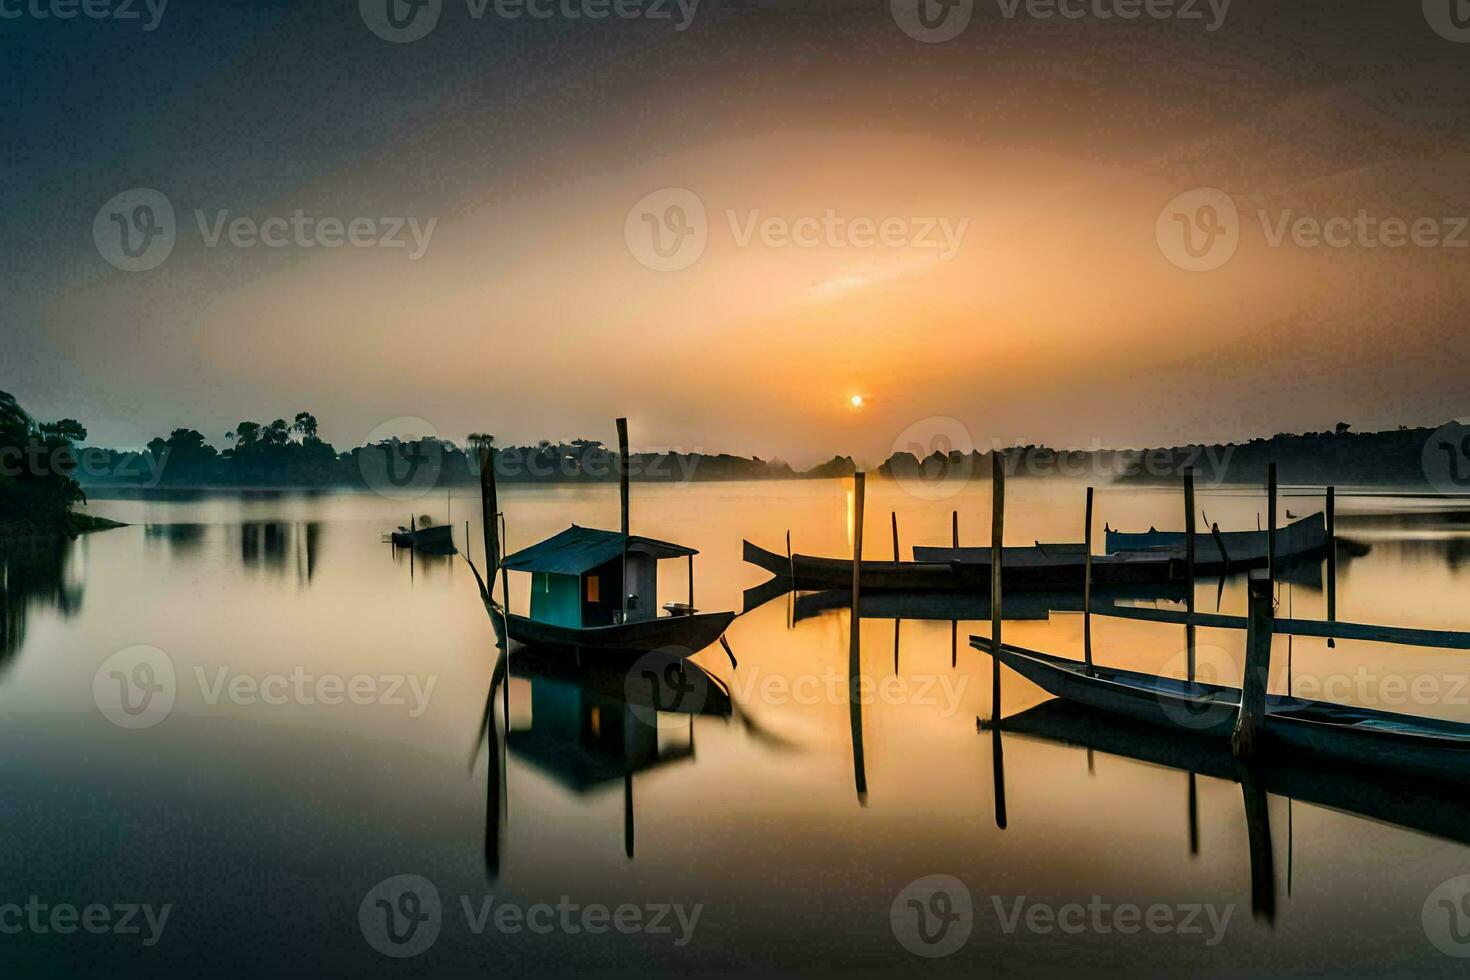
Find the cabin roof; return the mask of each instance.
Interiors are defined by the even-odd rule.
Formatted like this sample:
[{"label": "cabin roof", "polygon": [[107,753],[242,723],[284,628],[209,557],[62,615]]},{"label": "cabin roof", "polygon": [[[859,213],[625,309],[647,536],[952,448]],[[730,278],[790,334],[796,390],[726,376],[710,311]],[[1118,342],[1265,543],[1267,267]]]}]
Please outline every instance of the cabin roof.
[{"label": "cabin roof", "polygon": [[552,537],[506,557],[501,564],[508,570],[574,575],[580,575],[620,556],[625,548],[658,558],[674,558],[698,554],[695,549],[644,537],[574,525]]}]

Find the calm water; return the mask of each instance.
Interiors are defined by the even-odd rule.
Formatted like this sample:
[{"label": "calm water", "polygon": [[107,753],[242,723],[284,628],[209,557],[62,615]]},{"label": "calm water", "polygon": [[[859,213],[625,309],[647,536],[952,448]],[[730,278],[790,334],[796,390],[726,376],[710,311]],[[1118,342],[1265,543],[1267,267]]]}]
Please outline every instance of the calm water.
[{"label": "calm water", "polygon": [[[1067,712],[1033,711],[1027,733],[976,731],[991,714],[991,662],[964,642],[989,624],[944,620],[862,619],[862,671],[873,687],[855,730],[847,692],[849,610],[836,603],[781,596],[738,618],[728,634],[739,668],[717,646],[694,659],[732,690],[735,716],[661,714],[650,738],[620,701],[512,663],[487,736],[481,729],[498,651],[471,574],[460,560],[411,560],[379,540],[411,508],[443,517],[445,500],[330,494],[198,494],[92,502],[93,512],[134,524],[53,549],[8,552],[0,652],[1,902],[108,906],[170,906],[161,929],[137,915],[138,934],[59,934],[46,920],[0,938],[8,973],[407,975],[637,974],[662,967],[703,971],[1049,973],[1080,961],[1107,972],[1449,973],[1461,966],[1427,936],[1470,919],[1430,895],[1444,880],[1470,873],[1470,848],[1419,829],[1427,811],[1371,778],[1336,765],[1244,789],[1227,769],[1170,765],[1170,740],[1119,728],[1069,730]],[[765,573],[740,561],[742,536],[779,552],[789,528],[798,552],[843,555],[850,551],[850,488],[826,481],[634,488],[634,530],[698,547],[696,605],[736,609]],[[1353,621],[1470,629],[1470,511],[1412,497],[1348,495],[1339,500],[1339,533],[1371,548],[1339,565],[1338,616]],[[1467,658],[1453,652],[1301,639],[1290,644],[1290,684],[1327,697],[1470,721]],[[878,480],[868,490],[868,557],[891,556],[890,512],[898,511],[903,545],[947,542],[956,508],[964,543],[988,543],[988,488],[929,503]],[[571,523],[616,526],[616,490],[605,487],[505,491],[510,547],[521,548]],[[929,875],[953,875],[973,897],[969,937],[953,955],[925,960],[912,953],[906,886]],[[374,947],[375,886],[402,874],[426,878],[440,901],[417,956],[389,960]],[[1081,539],[1083,489],[1066,481],[1011,483],[1007,543]],[[1101,662],[1180,675],[1184,628],[1095,618],[1094,649]],[[113,722],[101,709],[120,663],[133,681],[163,683],[113,655],[141,645],[162,651],[175,676],[172,710]],[[1133,489],[1100,491],[1096,527],[1182,527],[1179,494]],[[1023,609],[1005,627],[1008,642],[1080,658],[1081,615]],[[1263,501],[1242,490],[1202,493],[1202,508],[1224,527],[1254,527]],[[1281,606],[1302,618],[1324,615],[1320,571],[1304,570],[1282,588]],[[578,907],[548,929],[495,927],[495,909],[530,912],[538,903]],[[1229,669],[1241,637],[1202,629],[1200,671]],[[1009,672],[1002,677],[1003,715],[1021,715],[1047,696]],[[1242,583],[1200,582],[1199,608],[1244,611]],[[623,907],[627,929],[582,930],[580,910]],[[1139,928],[1121,907],[1162,905],[1177,927]],[[659,602],[687,598],[683,563],[666,564]],[[457,541],[479,502],[463,495],[453,501]],[[1286,689],[1288,650],[1278,639],[1272,690]],[[1451,811],[1443,826],[1470,840],[1469,808]],[[388,885],[394,915],[433,915],[424,904],[406,904]],[[1285,502],[1298,515],[1321,506],[1305,493]],[[512,580],[512,605],[525,608],[527,583]]]}]

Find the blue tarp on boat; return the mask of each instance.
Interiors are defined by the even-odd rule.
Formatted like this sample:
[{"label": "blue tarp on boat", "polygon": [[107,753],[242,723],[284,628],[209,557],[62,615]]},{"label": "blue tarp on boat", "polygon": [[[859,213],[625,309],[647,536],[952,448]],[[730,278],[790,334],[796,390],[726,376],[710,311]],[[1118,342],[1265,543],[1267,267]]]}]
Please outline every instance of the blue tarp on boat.
[{"label": "blue tarp on boat", "polygon": [[658,558],[674,558],[698,554],[695,549],[639,536],[627,536],[616,532],[573,525],[555,536],[506,557],[501,564],[508,570],[570,575],[580,575],[621,556],[625,548]]}]

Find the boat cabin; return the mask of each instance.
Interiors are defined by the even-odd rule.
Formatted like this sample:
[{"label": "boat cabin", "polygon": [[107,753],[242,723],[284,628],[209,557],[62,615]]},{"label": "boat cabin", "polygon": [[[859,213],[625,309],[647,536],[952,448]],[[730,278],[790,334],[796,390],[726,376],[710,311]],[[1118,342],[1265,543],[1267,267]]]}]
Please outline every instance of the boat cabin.
[{"label": "boat cabin", "polygon": [[690,605],[692,608],[693,558],[697,550],[644,537],[573,525],[563,532],[503,559],[503,568],[531,573],[530,620],[575,629],[654,619],[658,614],[657,566],[660,560],[686,557],[689,563]]}]

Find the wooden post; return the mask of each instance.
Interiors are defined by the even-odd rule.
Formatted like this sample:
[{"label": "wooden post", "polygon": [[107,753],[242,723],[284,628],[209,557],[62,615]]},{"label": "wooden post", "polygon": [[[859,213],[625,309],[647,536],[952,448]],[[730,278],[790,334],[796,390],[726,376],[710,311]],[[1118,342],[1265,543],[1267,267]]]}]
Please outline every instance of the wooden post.
[{"label": "wooden post", "polygon": [[[1337,583],[1335,521],[1335,487],[1329,486],[1326,491],[1326,524],[1328,540],[1327,569],[1327,620],[1336,621],[1336,587]],[[1335,648],[1335,639],[1330,637],[1327,642],[1328,648]]]},{"label": "wooden post", "polygon": [[1236,756],[1247,759],[1256,754],[1262,742],[1265,727],[1266,697],[1274,624],[1273,591],[1269,574],[1258,569],[1250,573],[1248,584],[1248,611],[1244,666],[1240,706],[1232,739],[1232,748]]},{"label": "wooden post", "polygon": [[482,512],[482,534],[487,572],[487,588],[493,592],[495,575],[500,565],[500,554],[497,493],[494,470],[494,454],[491,448],[482,448],[480,454],[480,477]]},{"label": "wooden post", "polygon": [[1267,487],[1268,497],[1268,518],[1267,545],[1269,578],[1274,592],[1274,584],[1277,578],[1275,536],[1277,525],[1277,469],[1275,461],[1268,463]]},{"label": "wooden post", "polygon": [[1084,658],[1087,669],[1091,670],[1093,666],[1092,653],[1091,623],[1090,619],[1091,609],[1093,532],[1094,498],[1094,488],[1089,486],[1086,491],[1084,543]]},{"label": "wooden post", "polygon": [[857,471],[854,475],[854,529],[849,650],[849,702],[851,735],[853,747],[855,787],[860,803],[865,805],[867,793],[861,716],[860,619],[860,578],[863,546],[865,474]]},{"label": "wooden post", "polygon": [[688,596],[689,614],[693,615],[695,611],[694,606],[694,557],[692,554],[688,556]]},{"label": "wooden post", "polygon": [[893,559],[896,565],[901,561],[899,542],[898,526],[896,512],[891,512],[892,530],[893,552]]},{"label": "wooden post", "polygon": [[1196,671],[1196,632],[1193,620],[1195,612],[1195,586],[1196,542],[1194,473],[1192,467],[1184,467],[1184,482],[1186,587],[1186,610],[1189,620],[1186,624],[1187,680],[1193,684]]},{"label": "wooden post", "polygon": [[[951,620],[951,665],[953,669],[957,666],[957,621]],[[952,546],[958,550],[960,544],[958,514],[957,510],[952,512]]]},{"label": "wooden post", "polygon": [[620,525],[623,538],[621,602],[621,621],[626,623],[628,610],[627,551],[627,537],[630,532],[629,480],[629,456],[626,418],[618,418],[616,422],[619,450]]},{"label": "wooden post", "polygon": [[1002,643],[1002,620],[1004,513],[1005,470],[1002,450],[996,448],[992,454],[992,468],[991,591],[992,689],[993,694],[992,719],[1000,718],[1000,651]]}]

